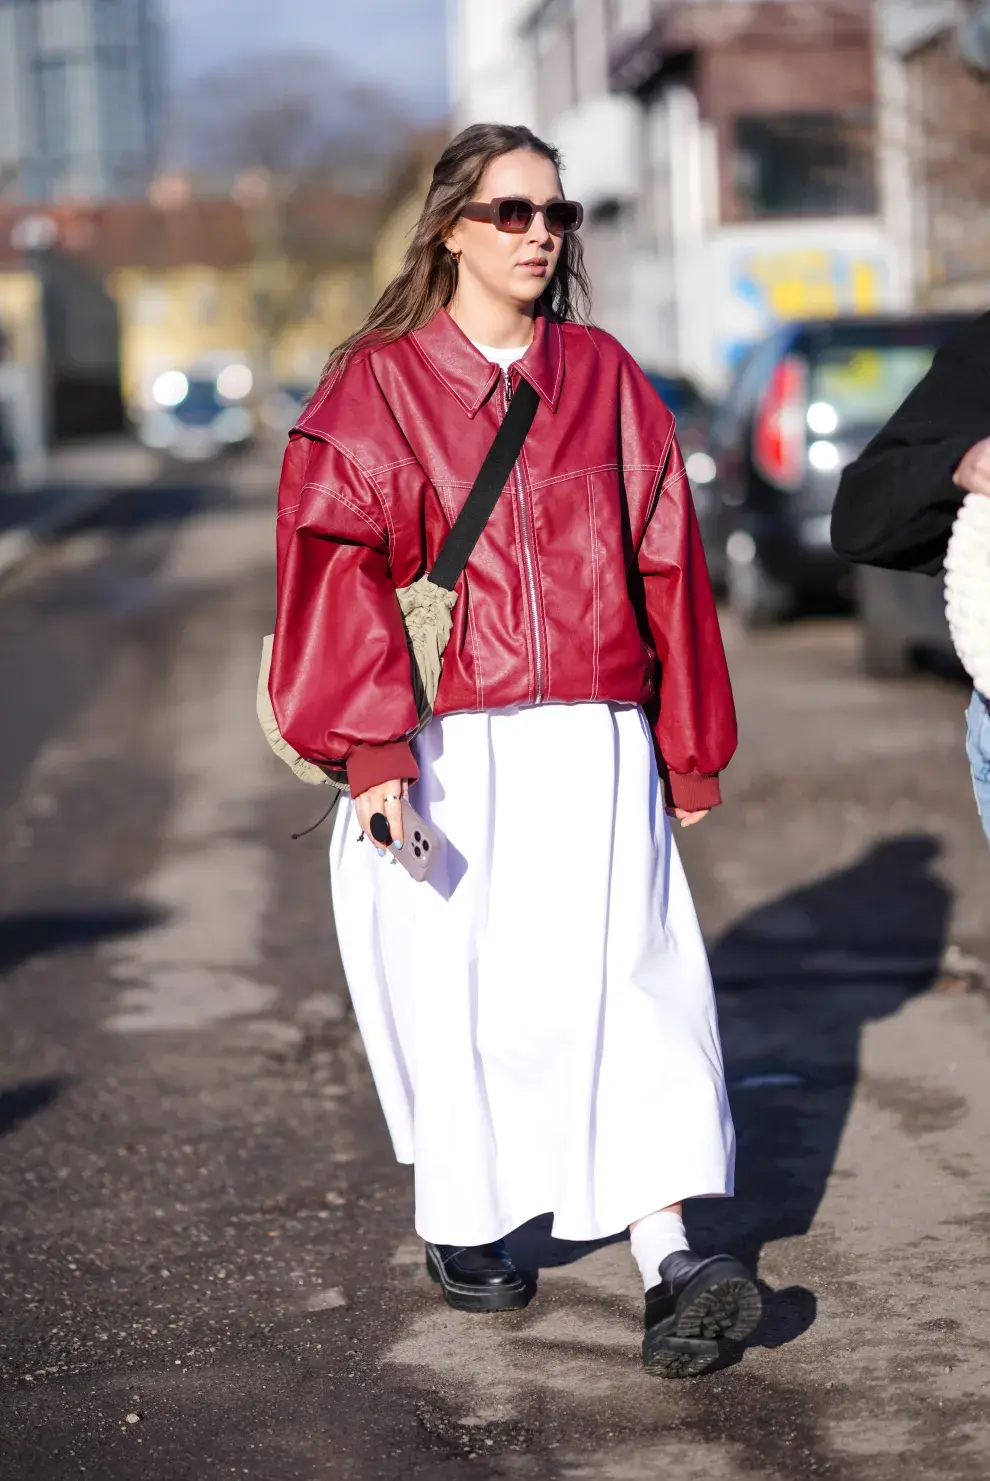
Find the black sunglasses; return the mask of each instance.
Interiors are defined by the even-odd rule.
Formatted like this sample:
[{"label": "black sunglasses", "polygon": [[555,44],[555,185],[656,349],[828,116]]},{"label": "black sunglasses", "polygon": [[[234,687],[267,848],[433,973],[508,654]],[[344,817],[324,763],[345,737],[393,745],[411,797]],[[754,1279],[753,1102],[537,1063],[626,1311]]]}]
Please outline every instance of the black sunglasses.
[{"label": "black sunglasses", "polygon": [[489,222],[502,232],[521,234],[528,231],[537,213],[542,214],[548,232],[554,235],[563,235],[578,230],[583,220],[583,206],[576,201],[556,200],[538,206],[526,198],[514,197],[494,198],[491,202],[471,202],[464,207],[461,214],[468,219]]}]

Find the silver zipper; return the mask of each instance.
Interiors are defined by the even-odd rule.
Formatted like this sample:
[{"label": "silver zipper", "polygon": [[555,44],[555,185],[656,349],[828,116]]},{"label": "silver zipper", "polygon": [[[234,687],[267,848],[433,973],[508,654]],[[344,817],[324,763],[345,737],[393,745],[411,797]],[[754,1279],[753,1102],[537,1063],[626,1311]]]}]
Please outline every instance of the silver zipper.
[{"label": "silver zipper", "polygon": [[[530,511],[527,504],[518,459],[513,470],[513,477],[522,541],[524,564],[528,590],[536,679],[534,703],[542,703],[544,696],[543,675],[544,671],[542,638],[539,601],[536,581],[535,566],[529,532]],[[511,373],[506,369],[504,373],[504,391],[507,410],[512,397]]]}]

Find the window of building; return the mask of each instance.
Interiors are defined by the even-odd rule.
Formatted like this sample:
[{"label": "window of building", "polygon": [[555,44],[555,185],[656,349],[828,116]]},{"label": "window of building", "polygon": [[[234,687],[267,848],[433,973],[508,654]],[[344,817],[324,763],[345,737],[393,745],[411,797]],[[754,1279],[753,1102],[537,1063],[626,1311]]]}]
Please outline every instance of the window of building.
[{"label": "window of building", "polygon": [[573,7],[569,0],[557,0],[548,9],[541,13],[534,31],[534,38],[539,92],[543,116],[551,120],[570,107],[576,100],[576,74],[575,31]]},{"label": "window of building", "polygon": [[736,118],[734,135],[733,174],[738,212],[743,219],[874,214],[877,207],[871,118],[861,110],[846,112],[782,113]]},{"label": "window of building", "polygon": [[45,57],[36,61],[38,153],[46,169],[53,175],[65,168],[72,151],[69,117],[68,66],[63,57]]}]

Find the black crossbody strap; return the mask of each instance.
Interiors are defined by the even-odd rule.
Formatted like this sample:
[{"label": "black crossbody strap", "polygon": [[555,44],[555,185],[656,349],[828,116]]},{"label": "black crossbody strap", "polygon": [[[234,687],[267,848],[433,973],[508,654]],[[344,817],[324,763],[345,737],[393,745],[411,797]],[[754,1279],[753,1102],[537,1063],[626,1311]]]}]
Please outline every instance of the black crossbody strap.
[{"label": "black crossbody strap", "polygon": [[492,513],[520,453],[539,404],[539,395],[527,380],[521,378],[506,412],[468,496],[447,537],[428,578],[435,584],[452,591]]}]

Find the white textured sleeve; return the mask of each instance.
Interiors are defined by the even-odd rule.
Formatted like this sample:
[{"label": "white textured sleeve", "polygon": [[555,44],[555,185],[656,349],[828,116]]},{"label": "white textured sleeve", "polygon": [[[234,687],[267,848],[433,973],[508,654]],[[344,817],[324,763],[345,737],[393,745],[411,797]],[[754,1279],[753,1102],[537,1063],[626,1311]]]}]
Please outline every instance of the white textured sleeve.
[{"label": "white textured sleeve", "polygon": [[985,696],[990,695],[990,497],[970,493],[964,500],[954,523],[945,560],[946,615],[956,652],[978,690]]}]

